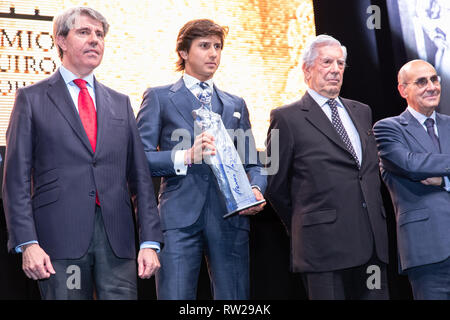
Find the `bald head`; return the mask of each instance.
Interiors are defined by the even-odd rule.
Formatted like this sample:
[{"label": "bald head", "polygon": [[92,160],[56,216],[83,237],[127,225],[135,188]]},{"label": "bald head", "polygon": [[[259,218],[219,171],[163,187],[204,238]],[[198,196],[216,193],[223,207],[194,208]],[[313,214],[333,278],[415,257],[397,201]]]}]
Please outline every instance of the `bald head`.
[{"label": "bald head", "polygon": [[429,63],[423,60],[412,60],[404,65],[400,70],[398,74],[398,89],[401,96],[407,100],[409,106],[415,110],[427,116],[427,117],[431,115],[439,104],[441,91],[440,80],[434,67]]},{"label": "bald head", "polygon": [[423,60],[417,59],[418,60],[413,60],[408,62],[404,65],[401,68],[398,73],[398,84],[402,84],[407,83],[411,81],[411,73],[420,68],[430,68],[434,70],[434,72],[436,72],[433,66],[429,63]]}]

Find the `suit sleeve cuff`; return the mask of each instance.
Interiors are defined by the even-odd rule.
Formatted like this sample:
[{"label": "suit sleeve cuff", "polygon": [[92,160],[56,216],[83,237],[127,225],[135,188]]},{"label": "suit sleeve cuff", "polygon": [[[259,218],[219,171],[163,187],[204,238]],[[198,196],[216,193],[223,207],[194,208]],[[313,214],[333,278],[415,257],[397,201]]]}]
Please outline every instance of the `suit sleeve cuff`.
[{"label": "suit sleeve cuff", "polygon": [[174,169],[176,173],[176,175],[186,175],[187,173],[188,166],[184,164],[184,159],[186,150],[179,150],[175,152],[174,163]]},{"label": "suit sleeve cuff", "polygon": [[22,253],[22,246],[24,246],[30,244],[38,244],[38,241],[34,240],[30,241],[29,241],[21,244],[15,247],[15,252],[18,253]]},{"label": "suit sleeve cuff", "polygon": [[142,243],[141,242],[140,249],[150,248],[153,249],[158,253],[160,252],[160,249],[161,247],[159,242],[150,241],[146,241]]}]

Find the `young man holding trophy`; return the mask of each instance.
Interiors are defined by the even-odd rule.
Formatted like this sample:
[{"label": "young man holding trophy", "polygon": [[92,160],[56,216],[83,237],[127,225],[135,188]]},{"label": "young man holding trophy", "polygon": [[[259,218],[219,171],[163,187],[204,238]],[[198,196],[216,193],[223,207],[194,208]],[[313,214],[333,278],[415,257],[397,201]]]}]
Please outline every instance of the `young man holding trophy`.
[{"label": "young man holding trophy", "polygon": [[[265,204],[263,196],[266,185],[266,177],[257,161],[255,145],[245,101],[241,98],[219,90],[212,79],[219,65],[227,29],[206,18],[187,22],[179,32],[176,49],[178,54],[177,71],[184,72],[182,78],[174,84],[147,89],[137,118],[138,126],[148,161],[153,175],[162,177],[159,194],[159,208],[165,245],[160,254],[161,268],[156,277],[158,299],[196,299],[198,278],[203,254],[207,261],[214,299],[227,299],[240,300],[249,298],[249,222],[248,217],[262,210]],[[240,155],[236,157],[236,145]],[[230,140],[229,132],[233,133]]]}]

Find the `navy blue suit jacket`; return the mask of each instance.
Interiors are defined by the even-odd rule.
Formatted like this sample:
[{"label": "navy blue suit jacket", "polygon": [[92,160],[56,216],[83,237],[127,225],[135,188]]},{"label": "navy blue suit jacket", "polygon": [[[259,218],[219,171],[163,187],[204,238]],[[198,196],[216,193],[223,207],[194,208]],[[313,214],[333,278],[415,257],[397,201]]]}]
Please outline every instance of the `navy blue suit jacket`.
[{"label": "navy blue suit jacket", "polygon": [[[137,117],[138,125],[145,151],[152,175],[162,177],[159,195],[159,208],[163,230],[182,228],[192,225],[198,218],[205,202],[208,188],[216,187],[215,178],[207,164],[195,164],[189,168],[186,175],[177,175],[174,169],[173,154],[174,149],[184,138],[186,149],[190,148],[194,141],[194,121],[191,111],[200,107],[200,102],[193,103],[193,95],[186,87],[182,78],[177,82],[170,85],[148,89],[144,94],[142,105]],[[215,92],[223,105],[222,120],[226,129],[241,129],[245,131],[251,128],[247,107],[243,99],[222,91],[215,87]],[[263,193],[266,186],[266,176],[261,175],[261,165],[245,163],[244,166],[252,185],[258,185]],[[248,217],[235,216],[228,219],[235,227],[249,229]],[[249,143],[246,148],[253,148],[252,152],[256,153],[254,143]],[[218,210],[223,210],[222,214],[226,214],[223,202],[222,205],[218,205]],[[222,201],[217,188],[217,199],[212,199],[218,202]],[[249,138],[254,139],[250,130]]]},{"label": "navy blue suit jacket", "polygon": [[397,236],[400,270],[403,271],[409,268],[442,261],[450,256],[450,194],[441,187],[423,185],[420,181],[430,177],[450,176],[450,117],[445,115],[436,113],[436,121],[442,154],[437,149],[421,124],[413,117],[409,111],[405,111],[401,115],[381,120],[375,124],[374,129],[379,152],[382,177],[389,190],[395,211],[397,224]]},{"label": "navy blue suit jacket", "polygon": [[8,246],[10,250],[23,243],[37,239],[40,245],[52,259],[76,259],[84,255],[88,248],[93,231],[95,208],[95,196],[98,191],[106,233],[113,250],[119,258],[134,258],[136,254],[134,224],[130,200],[130,195],[136,211],[140,241],[153,241],[162,242],[162,235],[148,167],[128,97],[112,90],[95,81],[95,89],[98,127],[96,151],[94,155],[78,114],[62,77],[58,71],[46,80],[18,90],[7,133],[7,146],[4,173],[3,198],[9,237]]}]

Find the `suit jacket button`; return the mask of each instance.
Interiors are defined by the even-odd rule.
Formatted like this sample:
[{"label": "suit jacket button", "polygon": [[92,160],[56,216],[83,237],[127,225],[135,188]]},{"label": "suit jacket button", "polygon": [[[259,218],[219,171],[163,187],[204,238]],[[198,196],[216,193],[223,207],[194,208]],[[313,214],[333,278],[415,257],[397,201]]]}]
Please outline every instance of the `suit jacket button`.
[{"label": "suit jacket button", "polygon": [[364,202],[362,205],[363,208],[367,208],[367,204]]},{"label": "suit jacket button", "polygon": [[95,166],[96,168],[96,160],[93,160],[92,164],[94,168]]},{"label": "suit jacket button", "polygon": [[96,193],[94,192],[96,191],[90,191],[89,196],[94,197]]}]

